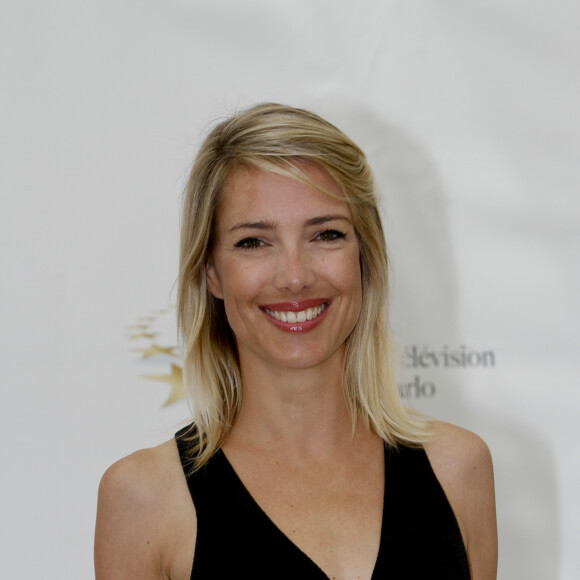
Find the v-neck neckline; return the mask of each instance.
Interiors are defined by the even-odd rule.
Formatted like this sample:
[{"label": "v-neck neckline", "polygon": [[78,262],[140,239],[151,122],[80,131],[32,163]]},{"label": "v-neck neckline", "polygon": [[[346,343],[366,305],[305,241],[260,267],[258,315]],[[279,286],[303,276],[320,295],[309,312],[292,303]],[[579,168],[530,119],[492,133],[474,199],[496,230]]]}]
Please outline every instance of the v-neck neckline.
[{"label": "v-neck neckline", "polygon": [[[254,498],[241,479],[233,466],[221,448],[215,455],[220,457],[223,462],[225,467],[230,473],[234,481],[242,494],[251,505],[260,513],[267,524],[281,539],[304,557],[317,571],[325,580],[332,580],[315,561],[289,538],[270,517]],[[374,579],[380,558],[382,543],[385,535],[387,502],[388,472],[388,467],[389,459],[386,445],[383,443],[384,471],[384,478],[383,501],[381,520],[381,528],[379,542],[379,547],[370,580]]]}]

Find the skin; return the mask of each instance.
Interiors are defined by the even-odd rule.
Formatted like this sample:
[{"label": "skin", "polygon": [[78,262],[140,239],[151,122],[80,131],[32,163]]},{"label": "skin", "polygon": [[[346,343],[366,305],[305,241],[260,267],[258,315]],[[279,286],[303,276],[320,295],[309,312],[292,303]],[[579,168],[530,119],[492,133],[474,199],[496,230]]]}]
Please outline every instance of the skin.
[{"label": "skin", "polygon": [[[228,319],[237,338],[244,393],[242,409],[223,450],[252,496],[282,531],[330,577],[338,579],[370,579],[379,548],[384,482],[383,442],[374,434],[359,428],[352,439],[350,420],[341,389],[344,342],[358,319],[361,295],[358,243],[347,204],[287,178],[241,167],[230,178],[218,213],[216,246],[208,264],[208,287],[215,296],[224,300]],[[96,579],[190,579],[196,533],[196,517],[173,439],[153,449],[142,450],[114,464],[104,475],[100,487],[95,543]],[[468,553],[473,580],[496,579],[497,545],[492,462],[486,445],[474,434],[449,424],[433,423],[434,437],[426,447],[427,455],[456,515]],[[305,299],[326,305],[323,314],[304,331],[279,323],[264,309],[264,305],[291,304]],[[321,168],[307,164],[310,177],[339,196],[339,188]]]}]

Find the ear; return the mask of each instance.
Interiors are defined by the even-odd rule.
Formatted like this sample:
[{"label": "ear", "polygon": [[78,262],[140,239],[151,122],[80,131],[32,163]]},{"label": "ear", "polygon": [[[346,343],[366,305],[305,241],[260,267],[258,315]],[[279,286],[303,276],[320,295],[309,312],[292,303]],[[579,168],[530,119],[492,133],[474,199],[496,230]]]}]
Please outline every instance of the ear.
[{"label": "ear", "polygon": [[214,264],[211,258],[206,262],[206,280],[207,286],[210,292],[214,297],[219,299],[223,299],[223,295],[219,278]]}]

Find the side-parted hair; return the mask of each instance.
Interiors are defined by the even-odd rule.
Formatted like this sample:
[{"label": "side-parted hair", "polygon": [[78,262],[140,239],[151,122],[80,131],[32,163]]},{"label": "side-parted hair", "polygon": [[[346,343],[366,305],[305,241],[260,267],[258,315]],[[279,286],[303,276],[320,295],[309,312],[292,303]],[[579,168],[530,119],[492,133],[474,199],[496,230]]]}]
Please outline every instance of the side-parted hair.
[{"label": "side-parted hair", "polygon": [[388,262],[384,235],[376,200],[372,173],[366,158],[360,148],[333,125],[309,111],[273,103],[254,106],[219,123],[204,140],[192,166],[185,192],[182,217],[178,290],[178,323],[184,355],[183,375],[185,392],[190,404],[194,428],[191,432],[191,449],[195,469],[201,467],[223,444],[237,417],[243,396],[236,341],[227,319],[223,303],[209,292],[206,279],[208,262],[214,247],[216,217],[224,188],[233,172],[240,167],[249,167],[290,177],[331,195],[309,179],[300,168],[306,162],[313,163],[323,168],[334,178],[351,210],[354,228],[359,241],[362,284],[362,301],[359,319],[347,340],[343,378],[343,390],[352,420],[353,433],[358,420],[374,431],[388,444],[420,445],[429,438],[426,423],[401,403],[394,375],[394,346],[389,329],[388,312]]}]

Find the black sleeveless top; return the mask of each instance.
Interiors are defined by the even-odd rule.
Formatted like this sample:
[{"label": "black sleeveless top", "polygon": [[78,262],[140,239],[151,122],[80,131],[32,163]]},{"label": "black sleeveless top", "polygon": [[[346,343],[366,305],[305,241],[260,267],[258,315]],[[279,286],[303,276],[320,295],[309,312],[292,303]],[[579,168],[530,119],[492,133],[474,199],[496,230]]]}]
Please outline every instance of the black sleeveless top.
[{"label": "black sleeveless top", "polygon": [[[221,450],[216,453],[205,466],[190,476],[191,460],[187,453],[187,444],[181,437],[188,431],[187,427],[176,434],[178,449],[197,516],[197,535],[191,580],[245,578],[260,580],[328,580],[328,576],[273,523],[252,497]],[[423,449],[414,449],[402,446],[396,450],[385,445],[385,490],[380,548],[371,580],[467,580],[471,579],[466,552],[455,516]]]}]

